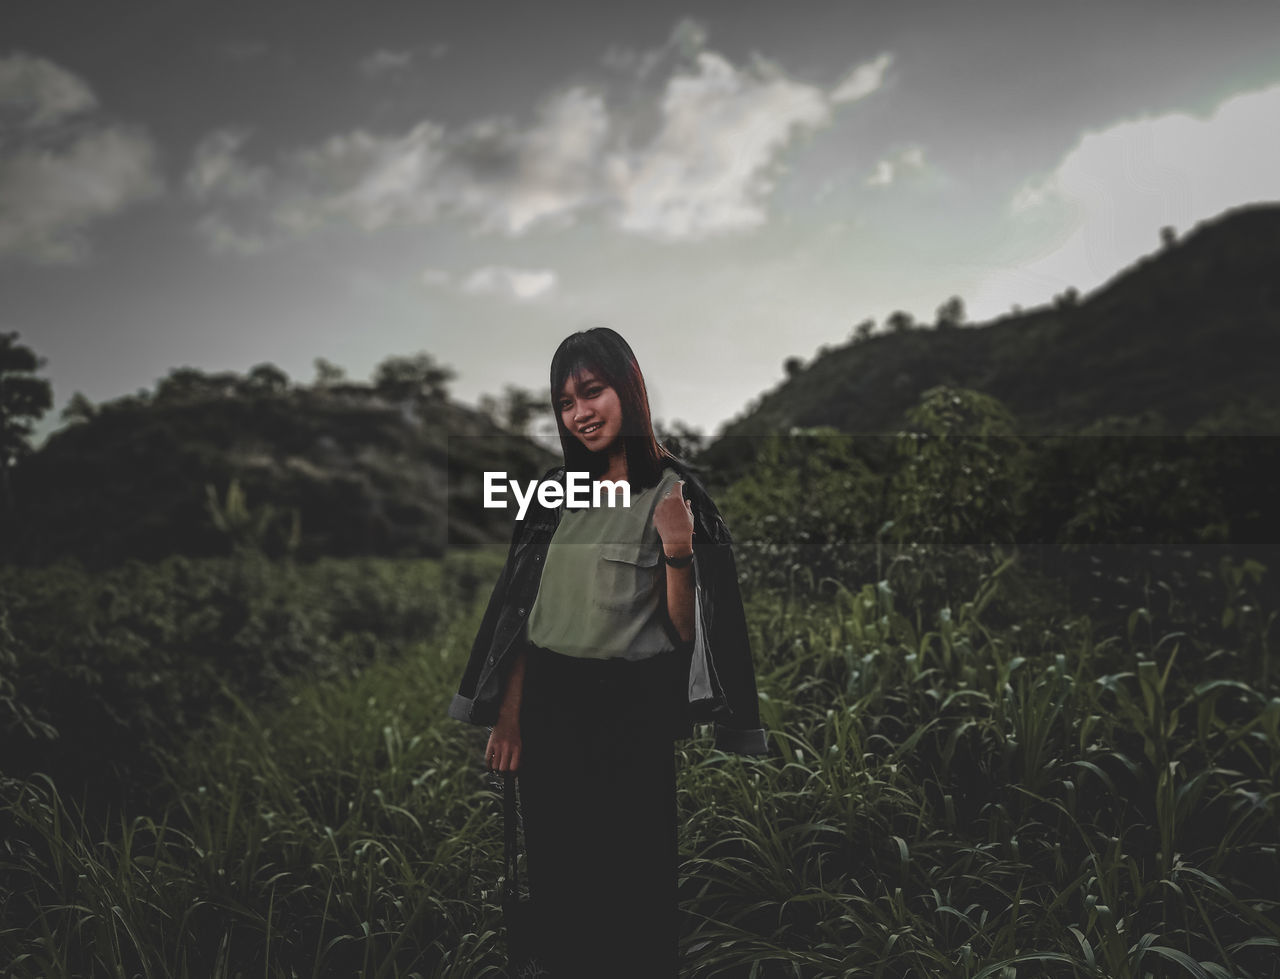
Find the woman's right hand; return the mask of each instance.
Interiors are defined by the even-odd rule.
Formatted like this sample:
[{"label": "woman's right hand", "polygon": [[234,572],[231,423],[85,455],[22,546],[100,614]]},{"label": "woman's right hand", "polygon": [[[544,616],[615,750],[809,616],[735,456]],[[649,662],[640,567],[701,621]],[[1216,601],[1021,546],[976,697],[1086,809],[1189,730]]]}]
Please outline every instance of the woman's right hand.
[{"label": "woman's right hand", "polygon": [[518,720],[513,720],[501,715],[492,730],[489,738],[485,756],[487,769],[496,772],[508,772],[515,773],[518,769],[522,745],[520,730]]}]

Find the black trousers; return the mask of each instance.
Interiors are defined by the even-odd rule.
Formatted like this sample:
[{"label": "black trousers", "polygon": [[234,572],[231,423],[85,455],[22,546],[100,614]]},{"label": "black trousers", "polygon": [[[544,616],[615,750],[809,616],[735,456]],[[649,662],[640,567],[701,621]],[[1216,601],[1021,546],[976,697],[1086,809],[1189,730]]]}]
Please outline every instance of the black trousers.
[{"label": "black trousers", "polygon": [[531,646],[527,658],[520,724],[522,743],[518,782],[524,826],[530,894],[542,921],[545,956],[554,979],[676,979],[678,965],[677,846],[674,750],[671,721],[674,656],[665,654],[639,661],[582,659]]}]

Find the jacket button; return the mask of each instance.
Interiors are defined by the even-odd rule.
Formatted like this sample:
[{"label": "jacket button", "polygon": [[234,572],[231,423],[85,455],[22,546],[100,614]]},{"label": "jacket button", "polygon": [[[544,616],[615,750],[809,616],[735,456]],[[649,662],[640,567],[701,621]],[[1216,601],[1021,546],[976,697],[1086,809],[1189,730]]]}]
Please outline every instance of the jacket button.
[{"label": "jacket button", "polygon": [[522,607],[517,609],[517,616],[524,616],[526,613],[526,609]]},{"label": "jacket button", "polygon": [[488,659],[488,663],[492,665],[495,661],[495,657],[491,655]]},{"label": "jacket button", "polygon": [[537,554],[534,558],[534,562],[536,563],[540,563],[542,559],[542,555],[541,554]]}]

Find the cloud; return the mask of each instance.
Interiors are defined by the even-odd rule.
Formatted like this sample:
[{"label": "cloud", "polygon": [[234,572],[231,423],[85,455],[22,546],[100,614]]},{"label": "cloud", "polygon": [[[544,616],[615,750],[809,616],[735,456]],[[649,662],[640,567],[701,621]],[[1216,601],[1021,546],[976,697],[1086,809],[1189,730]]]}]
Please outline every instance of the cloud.
[{"label": "cloud", "polygon": [[434,267],[425,268],[421,274],[422,281],[431,287],[457,287],[461,292],[471,295],[495,295],[516,301],[529,302],[550,296],[558,288],[558,275],[551,269],[523,269],[499,266],[485,266],[471,271],[463,276],[457,276],[446,270]]},{"label": "cloud", "polygon": [[66,264],[85,260],[91,252],[87,231],[92,223],[118,213],[134,203],[159,194],[164,187],[156,166],[156,150],[147,133],[135,127],[99,122],[90,117],[98,102],[89,86],[76,75],[45,59],[18,53],[0,59],[0,109],[15,108],[21,116],[0,148],[0,255],[45,264]]},{"label": "cloud", "polygon": [[832,103],[837,104],[860,100],[880,89],[884,82],[884,75],[894,60],[891,53],[883,53],[873,60],[854,67],[831,91],[828,97]]},{"label": "cloud", "polygon": [[412,64],[413,56],[412,51],[393,51],[386,49],[378,49],[358,62],[358,69],[364,74],[371,77],[394,72],[408,68]]},{"label": "cloud", "polygon": [[95,108],[98,102],[89,86],[77,76],[48,60],[20,52],[0,58],[0,112],[15,112],[19,114],[19,125],[33,128],[44,127]]},{"label": "cloud", "polygon": [[891,58],[888,54],[852,70],[836,89],[837,101],[824,89],[791,79],[779,66],[758,55],[739,66],[706,47],[706,28],[684,19],[652,58],[613,50],[612,59],[643,75],[664,59],[670,68],[657,85],[634,84],[623,108],[609,107],[603,89],[582,83],[545,95],[527,123],[492,116],[449,128],[427,119],[400,133],[373,133],[360,128],[285,154],[269,164],[251,164],[244,156],[244,138],[233,131],[211,134],[198,148],[186,185],[219,218],[218,235],[237,228],[248,241],[280,241],[336,223],[372,232],[394,225],[426,225],[456,219],[483,233],[520,236],[537,229],[564,228],[591,213],[625,232],[668,242],[750,230],[767,222],[766,205],[786,153],[798,137],[830,123],[836,106],[877,88]]},{"label": "cloud", "polygon": [[267,250],[271,243],[262,235],[241,230],[216,213],[206,213],[195,222],[195,230],[198,236],[204,240],[213,253],[243,257],[247,257],[259,254]]},{"label": "cloud", "polygon": [[919,174],[925,170],[923,150],[917,146],[902,149],[889,157],[880,159],[875,165],[872,174],[864,181],[868,187],[887,187],[907,176]]},{"label": "cloud", "polygon": [[461,290],[471,294],[494,294],[521,301],[530,301],[548,296],[557,287],[557,276],[554,271],[546,269],[532,270],[493,266],[486,266],[473,271],[461,282]]},{"label": "cloud", "polygon": [[[1004,309],[1010,302],[1044,302],[1047,291],[1070,285],[1084,291],[1095,287],[1157,246],[1159,229],[1168,225],[1183,231],[1234,206],[1280,199],[1280,142],[1271,137],[1280,109],[1280,86],[1231,96],[1202,118],[1179,112],[1123,121],[1100,131],[1085,133],[1049,174],[1027,181],[1010,197],[1009,214],[1024,229],[1039,229],[1054,238],[1049,251],[984,282],[978,302]],[[1038,295],[1027,295],[1028,287],[1039,289]]]},{"label": "cloud", "polygon": [[[333,136],[318,145],[288,153],[272,166],[250,164],[243,156],[244,136],[228,130],[209,134],[200,144],[185,179],[189,194],[213,204],[227,229],[245,222],[260,225],[249,237],[279,239],[309,232],[335,221],[371,232],[395,225],[426,225],[451,216],[463,219],[483,231],[519,236],[540,223],[566,224],[598,194],[598,167],[609,125],[601,95],[577,87],[554,95],[540,106],[534,123],[523,130],[507,119],[482,119],[452,131],[427,120],[398,135],[379,135],[360,130]],[[244,200],[250,196],[267,197],[268,208]]]},{"label": "cloud", "polygon": [[653,49],[639,50],[613,45],[609,47],[601,58],[601,63],[606,67],[639,81],[644,81],[664,64],[668,66],[677,61],[692,61],[706,46],[708,31],[704,24],[692,18],[685,17],[675,24],[666,42]]},{"label": "cloud", "polygon": [[626,231],[666,239],[698,238],[710,234],[748,229],[765,223],[763,200],[774,183],[769,168],[796,131],[826,124],[830,116],[830,107],[820,90],[772,72],[762,63],[741,70],[716,53],[705,50],[697,55],[695,70],[672,75],[661,98],[661,125],[652,142],[634,152],[613,154],[607,163],[610,182],[620,206],[617,226]]},{"label": "cloud", "polygon": [[201,201],[217,198],[238,198],[259,197],[264,193],[269,176],[266,168],[250,166],[237,155],[250,134],[245,129],[223,129],[212,132],[202,139],[194,151],[192,160],[184,179],[184,187],[189,195]]},{"label": "cloud", "polygon": [[484,122],[465,128],[452,147],[450,178],[459,195],[456,205],[476,219],[481,230],[519,236],[538,224],[562,226],[572,223],[580,210],[601,200],[601,163],[610,133],[610,122],[602,94],[576,86],[542,103],[534,124],[523,132],[505,123]]}]

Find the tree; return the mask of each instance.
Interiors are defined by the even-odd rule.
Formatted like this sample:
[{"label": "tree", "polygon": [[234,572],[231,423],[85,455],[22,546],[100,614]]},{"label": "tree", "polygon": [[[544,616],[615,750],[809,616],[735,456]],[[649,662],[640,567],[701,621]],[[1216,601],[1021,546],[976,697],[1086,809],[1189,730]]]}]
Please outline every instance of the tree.
[{"label": "tree", "polygon": [[375,369],[374,388],[381,395],[395,401],[414,399],[429,401],[443,401],[447,395],[447,383],[456,377],[456,372],[450,367],[438,364],[430,353],[421,352],[411,356],[394,356],[384,359]]},{"label": "tree", "polygon": [[506,427],[521,434],[526,434],[531,421],[538,416],[550,411],[547,399],[519,386],[509,384],[505,386],[501,404]]},{"label": "tree", "polygon": [[167,376],[157,383],[154,400],[172,402],[195,401],[219,397],[235,396],[242,382],[242,378],[233,372],[210,374],[195,368],[186,366],[178,368],[172,368]]},{"label": "tree", "polygon": [[347,376],[344,368],[321,357],[316,357],[313,362],[316,373],[314,387],[327,387],[341,382]]},{"label": "tree", "polygon": [[30,348],[17,343],[19,333],[0,333],[0,513],[8,514],[12,511],[11,468],[32,450],[29,441],[35,423],[52,407],[52,387],[47,379],[35,377],[35,372],[43,368],[46,360],[37,357]]},{"label": "tree", "polygon": [[788,379],[793,379],[803,371],[804,365],[802,358],[795,356],[789,356],[784,362],[784,370]]},{"label": "tree", "polygon": [[914,324],[914,320],[911,314],[906,311],[898,310],[889,315],[886,322],[892,332],[904,332],[911,329]]},{"label": "tree", "polygon": [[284,393],[288,389],[289,379],[285,372],[273,364],[269,363],[263,363],[252,367],[243,386],[248,392],[274,394]]},{"label": "tree", "polygon": [[1177,240],[1177,234],[1176,229],[1172,226],[1163,226],[1160,231],[1162,246],[1166,249],[1173,247]]},{"label": "tree", "polygon": [[[279,513],[272,504],[267,503],[255,509],[250,507],[237,478],[231,477],[224,501],[219,500],[216,488],[211,484],[205,484],[207,510],[216,528],[224,534],[231,544],[234,554],[266,553],[272,543],[272,535],[279,539],[284,553],[292,558],[301,542],[300,513],[296,507],[290,507],[286,513]],[[289,520],[288,530],[280,532],[278,517]]]},{"label": "tree", "polygon": [[868,318],[856,325],[853,331],[853,338],[859,341],[867,339],[872,335],[875,325],[875,320]]},{"label": "tree", "polygon": [[91,420],[97,415],[98,409],[82,392],[76,391],[61,412],[61,420],[70,423],[74,423]]},{"label": "tree", "polygon": [[953,296],[938,307],[936,324],[938,329],[953,328],[959,326],[965,319],[965,310],[963,300],[958,296]]},{"label": "tree", "polygon": [[700,431],[678,420],[673,422],[668,426],[656,420],[654,424],[655,434],[660,442],[671,452],[687,461],[693,461],[706,446],[706,436]]},{"label": "tree", "polygon": [[1068,287],[1064,292],[1055,296],[1054,302],[1056,307],[1060,309],[1072,308],[1078,305],[1079,299],[1079,295],[1078,290],[1074,287]]}]

